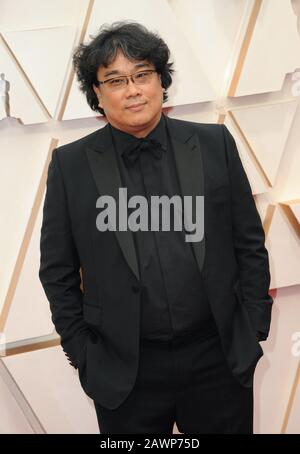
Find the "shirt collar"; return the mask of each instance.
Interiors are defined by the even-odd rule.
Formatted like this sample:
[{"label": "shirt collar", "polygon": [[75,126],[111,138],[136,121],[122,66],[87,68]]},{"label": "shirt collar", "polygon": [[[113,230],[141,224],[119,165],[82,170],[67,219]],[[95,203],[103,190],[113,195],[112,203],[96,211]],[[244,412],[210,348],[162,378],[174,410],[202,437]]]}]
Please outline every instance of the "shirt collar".
[{"label": "shirt collar", "polygon": [[[130,145],[135,146],[138,138],[128,133],[116,128],[110,124],[110,127],[117,150],[120,156]],[[163,149],[166,150],[167,148],[167,143],[166,122],[165,117],[162,112],[160,119],[158,123],[148,134],[144,139],[155,139],[161,143]]]}]

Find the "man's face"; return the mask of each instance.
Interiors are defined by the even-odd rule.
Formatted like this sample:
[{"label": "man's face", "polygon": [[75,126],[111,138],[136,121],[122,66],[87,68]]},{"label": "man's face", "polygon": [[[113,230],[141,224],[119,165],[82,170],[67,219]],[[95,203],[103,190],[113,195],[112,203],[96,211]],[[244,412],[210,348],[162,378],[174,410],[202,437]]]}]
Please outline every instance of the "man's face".
[{"label": "man's face", "polygon": [[[151,130],[160,119],[162,109],[163,91],[161,84],[161,79],[159,74],[153,73],[147,83],[138,85],[129,80],[127,85],[120,88],[111,90],[108,84],[101,84],[99,87],[93,86],[95,92],[98,98],[100,107],[104,109],[107,120],[115,127],[126,132],[142,137],[144,133]],[[97,73],[97,80],[104,81],[116,77],[132,74],[139,71],[151,69],[155,69],[153,65],[146,60],[133,62],[127,59],[122,52],[119,52],[114,60],[108,67],[100,66]],[[129,107],[134,105],[138,107],[132,108]]]}]

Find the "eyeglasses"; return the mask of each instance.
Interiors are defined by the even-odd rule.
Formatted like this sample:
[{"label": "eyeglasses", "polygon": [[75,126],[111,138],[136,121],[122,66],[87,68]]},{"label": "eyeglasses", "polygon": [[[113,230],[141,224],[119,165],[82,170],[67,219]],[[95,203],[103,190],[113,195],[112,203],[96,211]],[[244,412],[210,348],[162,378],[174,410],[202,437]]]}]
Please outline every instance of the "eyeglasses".
[{"label": "eyeglasses", "polygon": [[152,70],[146,70],[137,72],[130,75],[117,77],[108,79],[103,81],[98,81],[98,85],[101,84],[105,84],[105,85],[108,89],[112,91],[121,89],[127,86],[129,77],[131,81],[138,85],[141,85],[149,83],[152,79],[153,73],[158,72],[154,69],[150,69]]}]

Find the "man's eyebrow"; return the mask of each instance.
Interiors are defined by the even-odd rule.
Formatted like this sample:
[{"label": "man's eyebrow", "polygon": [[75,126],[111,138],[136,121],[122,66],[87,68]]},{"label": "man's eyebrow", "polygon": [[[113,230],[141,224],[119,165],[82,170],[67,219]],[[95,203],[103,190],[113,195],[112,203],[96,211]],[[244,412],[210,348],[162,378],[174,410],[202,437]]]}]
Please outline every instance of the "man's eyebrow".
[{"label": "man's eyebrow", "polygon": [[[111,75],[116,75],[123,74],[123,72],[118,70],[111,70],[113,71],[109,71],[105,73],[104,72],[104,77],[107,77]],[[140,68],[149,67],[150,65],[149,63],[145,62],[143,63],[138,63],[134,65],[135,70],[136,69]]]}]

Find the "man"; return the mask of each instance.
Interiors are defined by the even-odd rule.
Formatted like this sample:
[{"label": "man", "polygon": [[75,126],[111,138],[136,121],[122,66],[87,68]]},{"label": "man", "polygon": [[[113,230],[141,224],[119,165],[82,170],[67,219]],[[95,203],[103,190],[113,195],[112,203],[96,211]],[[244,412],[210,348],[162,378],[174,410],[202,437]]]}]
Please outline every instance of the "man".
[{"label": "man", "polygon": [[[256,365],[263,352],[259,342],[267,338],[270,324],[272,300],[268,293],[270,279],[268,257],[264,244],[264,232],[234,140],[225,125],[201,124],[168,118],[162,112],[173,70],[168,47],[160,37],[137,23],[123,22],[102,29],[89,44],[79,46],[74,55],[74,65],[80,85],[91,108],[104,114],[108,123],[105,127],[83,138],[54,150],[49,169],[41,235],[41,263],[39,276],[50,304],[54,324],[61,337],[61,344],[72,365],[78,369],[81,386],[94,402],[101,433],[171,433],[175,421],[181,433],[253,433],[253,376]],[[199,241],[186,241],[184,229],[156,230],[115,229],[99,226],[99,197],[108,196],[115,201],[118,213],[120,188],[126,188],[130,197],[143,196],[148,201],[155,196],[204,197],[204,237]]]}]

